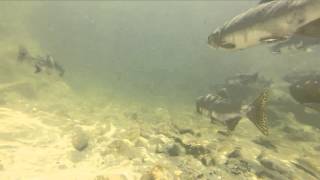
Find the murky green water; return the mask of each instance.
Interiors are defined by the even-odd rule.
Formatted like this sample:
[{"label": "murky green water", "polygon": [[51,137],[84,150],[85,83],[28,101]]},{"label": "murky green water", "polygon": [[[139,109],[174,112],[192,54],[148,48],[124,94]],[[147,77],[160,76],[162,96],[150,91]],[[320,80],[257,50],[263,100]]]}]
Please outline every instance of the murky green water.
[{"label": "murky green water", "polygon": [[[319,112],[301,105],[291,97],[288,90],[289,84],[283,80],[284,76],[295,71],[317,71],[319,66],[319,47],[315,46],[312,52],[290,51],[280,54],[272,54],[264,45],[233,52],[210,48],[207,43],[209,34],[216,28],[240,13],[258,4],[254,1],[118,1],[1,1],[0,6],[0,119],[0,179],[137,179],[320,179],[320,163],[317,159],[320,153],[320,129]],[[225,87],[226,79],[233,77],[240,73],[251,74],[258,72],[260,78],[271,82],[269,100],[266,111],[268,119],[269,135],[265,137],[246,117],[242,118],[235,130],[228,134],[225,126],[218,123],[211,123],[206,112],[201,115],[196,112],[196,98],[210,93],[214,95],[218,87]],[[65,69],[65,73],[61,78],[55,71],[37,73],[33,62],[46,56],[48,53]],[[245,105],[253,101],[264,88],[260,86],[254,86],[250,92],[245,84],[243,91],[239,96],[246,94]],[[17,62],[19,47],[24,47],[30,55],[29,61]]]}]

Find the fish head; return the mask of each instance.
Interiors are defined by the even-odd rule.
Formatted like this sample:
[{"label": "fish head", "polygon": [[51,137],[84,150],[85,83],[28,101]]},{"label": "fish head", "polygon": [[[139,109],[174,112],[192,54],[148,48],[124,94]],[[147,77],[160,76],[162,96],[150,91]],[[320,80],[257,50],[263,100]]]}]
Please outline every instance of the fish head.
[{"label": "fish head", "polygon": [[219,28],[216,30],[208,36],[208,42],[209,46],[210,46],[214,48],[218,48],[229,49],[229,50],[237,48],[236,47],[236,45],[232,42],[228,42],[228,40],[226,40],[222,34],[221,29]]}]

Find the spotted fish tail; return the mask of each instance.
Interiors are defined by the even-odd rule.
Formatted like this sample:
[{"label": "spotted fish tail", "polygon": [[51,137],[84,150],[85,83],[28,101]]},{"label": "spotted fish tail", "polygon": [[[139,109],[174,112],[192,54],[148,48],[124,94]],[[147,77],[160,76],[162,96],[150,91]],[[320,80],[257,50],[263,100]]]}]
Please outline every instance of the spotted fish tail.
[{"label": "spotted fish tail", "polygon": [[266,110],[265,110],[268,97],[268,90],[264,90],[255,101],[251,104],[251,108],[249,112],[247,112],[247,116],[250,121],[254,123],[257,128],[265,135],[268,135],[269,133],[267,123]]}]

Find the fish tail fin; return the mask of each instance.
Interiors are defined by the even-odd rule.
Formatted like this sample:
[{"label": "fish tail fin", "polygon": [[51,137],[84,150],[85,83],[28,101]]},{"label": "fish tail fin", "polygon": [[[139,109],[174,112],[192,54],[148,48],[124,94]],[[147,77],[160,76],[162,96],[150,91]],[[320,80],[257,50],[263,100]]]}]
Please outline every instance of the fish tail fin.
[{"label": "fish tail fin", "polygon": [[231,131],[233,131],[239,122],[242,117],[240,116],[235,116],[237,117],[233,117],[229,119],[225,122],[226,125],[228,130]]},{"label": "fish tail fin", "polygon": [[197,97],[196,104],[196,111],[198,114],[202,114],[201,102],[203,98],[201,95],[198,99]]},{"label": "fish tail fin", "polygon": [[251,105],[251,107],[250,111],[247,112],[247,116],[250,121],[255,124],[255,125],[264,135],[268,135],[269,133],[269,132],[267,124],[266,108],[266,104],[268,99],[269,90],[267,89],[266,89],[258,96]]}]

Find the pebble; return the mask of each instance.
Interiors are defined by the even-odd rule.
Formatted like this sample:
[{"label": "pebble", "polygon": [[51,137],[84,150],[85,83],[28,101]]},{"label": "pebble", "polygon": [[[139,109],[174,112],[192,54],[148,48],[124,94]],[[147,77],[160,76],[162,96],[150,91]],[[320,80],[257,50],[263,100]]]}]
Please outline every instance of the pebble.
[{"label": "pebble", "polygon": [[277,160],[264,155],[262,152],[257,158],[257,159],[263,167],[264,167],[272,171],[274,171],[280,174],[286,176],[284,177],[291,178],[292,176],[292,172],[289,166],[288,166],[284,163],[281,162]]},{"label": "pebble", "polygon": [[303,129],[299,129],[288,126],[287,126],[282,129],[282,130],[287,133],[287,138],[293,141],[316,141],[315,135],[313,133],[306,131]]},{"label": "pebble", "polygon": [[137,147],[143,147],[147,149],[148,149],[150,145],[148,144],[148,140],[142,137],[140,137],[136,140],[135,145]]},{"label": "pebble", "polygon": [[228,171],[229,172],[234,175],[238,175],[246,173],[251,171],[251,168],[249,167],[249,163],[243,160],[240,160],[232,158],[230,159],[228,159],[225,163],[225,165]]},{"label": "pebble", "polygon": [[319,151],[320,151],[320,145],[317,146],[316,147],[315,145],[314,150]]},{"label": "pebble", "polygon": [[260,138],[253,140],[253,142],[266,148],[269,149],[276,151],[277,151],[277,147],[269,140],[261,137]]},{"label": "pebble", "polygon": [[237,158],[241,157],[241,153],[240,148],[236,148],[226,156],[229,158]]},{"label": "pebble", "polygon": [[173,144],[172,145],[168,147],[167,152],[170,156],[179,156],[183,154],[184,154],[185,150],[180,144],[175,143]]},{"label": "pebble", "polygon": [[216,163],[214,158],[209,156],[205,156],[200,159],[203,165],[206,166],[214,166]]},{"label": "pebble", "polygon": [[75,149],[79,151],[82,151],[88,147],[89,139],[88,135],[84,132],[83,131],[79,131],[77,132],[76,132],[74,136],[72,138],[72,144]]}]

